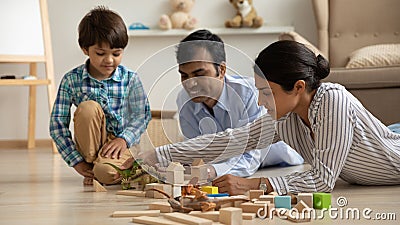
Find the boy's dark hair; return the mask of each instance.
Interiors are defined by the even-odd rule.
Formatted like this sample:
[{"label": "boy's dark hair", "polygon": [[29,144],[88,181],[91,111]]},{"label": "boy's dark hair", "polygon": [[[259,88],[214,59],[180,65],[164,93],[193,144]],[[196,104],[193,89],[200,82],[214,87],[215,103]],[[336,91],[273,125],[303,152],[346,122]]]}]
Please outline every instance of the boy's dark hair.
[{"label": "boy's dark hair", "polygon": [[304,45],[295,41],[283,40],[271,44],[263,50],[261,52],[255,60],[254,72],[270,81],[278,84],[286,91],[290,91],[294,88],[294,84],[299,80],[303,80],[306,82],[307,90],[310,91],[317,89],[321,84],[321,80],[327,77],[330,72],[329,62],[321,55],[315,56],[315,53]]},{"label": "boy's dark hair", "polygon": [[176,55],[178,64],[183,64],[192,61],[194,56],[196,53],[196,49],[201,48],[205,49],[211,56],[214,64],[215,64],[217,71],[219,70],[217,68],[221,63],[226,61],[226,55],[223,41],[220,37],[214,34],[207,30],[203,29],[204,30],[199,30],[192,33],[186,37],[181,41],[177,47]]},{"label": "boy's dark hair", "polygon": [[123,20],[116,12],[112,11],[107,8],[103,6],[98,6],[87,13],[80,23],[78,29],[79,36],[78,41],[81,48],[86,49],[96,44],[108,43],[110,46],[110,48],[120,48],[124,49],[127,45],[128,41],[128,38],[126,26]]}]

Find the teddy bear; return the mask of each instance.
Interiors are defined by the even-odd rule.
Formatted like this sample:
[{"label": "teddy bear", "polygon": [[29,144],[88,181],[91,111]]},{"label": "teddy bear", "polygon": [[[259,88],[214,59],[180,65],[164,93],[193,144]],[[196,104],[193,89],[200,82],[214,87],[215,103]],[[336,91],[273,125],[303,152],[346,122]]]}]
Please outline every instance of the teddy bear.
[{"label": "teddy bear", "polygon": [[236,16],[232,19],[225,22],[225,27],[232,28],[248,27],[255,28],[261,27],[263,24],[263,19],[259,16],[258,16],[256,11],[253,5],[253,1],[251,0],[230,0],[230,2],[235,8],[237,12]]},{"label": "teddy bear", "polygon": [[190,12],[194,6],[195,0],[169,0],[171,7],[172,5],[173,13],[168,16],[169,15],[162,15],[159,21],[159,27],[164,30],[175,29],[186,29],[190,30],[195,28],[197,24],[197,22],[196,18],[192,17],[190,14]]}]

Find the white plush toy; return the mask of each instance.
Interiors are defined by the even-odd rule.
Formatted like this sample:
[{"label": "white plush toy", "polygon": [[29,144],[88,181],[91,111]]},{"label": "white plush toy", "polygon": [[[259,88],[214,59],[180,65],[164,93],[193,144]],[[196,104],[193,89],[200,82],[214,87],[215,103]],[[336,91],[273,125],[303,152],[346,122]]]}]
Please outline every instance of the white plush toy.
[{"label": "white plush toy", "polygon": [[170,6],[171,4],[173,10],[172,14],[168,15],[162,15],[159,22],[159,27],[164,30],[173,29],[186,29],[190,30],[195,28],[197,24],[197,22],[196,18],[192,17],[190,14],[195,2],[195,0],[170,0]]}]

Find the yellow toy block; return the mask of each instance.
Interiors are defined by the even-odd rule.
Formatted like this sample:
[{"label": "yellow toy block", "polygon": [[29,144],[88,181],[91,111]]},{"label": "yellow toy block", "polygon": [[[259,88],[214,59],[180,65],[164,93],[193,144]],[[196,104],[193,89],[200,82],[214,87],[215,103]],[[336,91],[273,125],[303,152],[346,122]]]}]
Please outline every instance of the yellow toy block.
[{"label": "yellow toy block", "polygon": [[202,186],[201,189],[201,191],[203,191],[207,193],[208,194],[216,194],[220,193],[218,191],[218,187],[212,186]]}]

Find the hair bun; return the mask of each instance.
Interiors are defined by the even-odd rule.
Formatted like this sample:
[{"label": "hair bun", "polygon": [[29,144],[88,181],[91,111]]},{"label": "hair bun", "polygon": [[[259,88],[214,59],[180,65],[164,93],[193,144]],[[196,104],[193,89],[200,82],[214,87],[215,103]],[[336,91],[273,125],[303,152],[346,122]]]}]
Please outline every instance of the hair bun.
[{"label": "hair bun", "polygon": [[321,80],[325,78],[329,75],[330,71],[330,66],[328,60],[324,58],[320,53],[317,57],[317,68],[315,76]]}]

